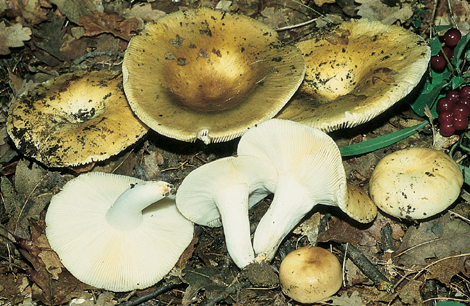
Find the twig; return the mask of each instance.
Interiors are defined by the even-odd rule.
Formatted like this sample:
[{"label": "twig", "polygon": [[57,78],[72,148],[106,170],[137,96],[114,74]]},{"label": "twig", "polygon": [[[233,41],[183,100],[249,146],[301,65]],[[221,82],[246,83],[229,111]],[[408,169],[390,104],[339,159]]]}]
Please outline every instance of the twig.
[{"label": "twig", "polygon": [[161,286],[154,291],[141,296],[129,302],[120,303],[119,306],[136,306],[151,299],[156,297],[161,294],[176,287],[179,284],[176,284],[171,282],[169,283]]},{"label": "twig", "polygon": [[245,281],[240,283],[239,283],[231,287],[227,287],[224,292],[219,295],[216,297],[210,302],[203,305],[204,306],[215,306],[216,304],[217,303],[227,298],[228,296],[237,292],[243,288],[247,287],[251,285],[251,283],[247,281]]},{"label": "twig", "polygon": [[374,284],[378,285],[382,288],[391,288],[392,284],[388,280],[360,251],[352,245],[348,244],[346,253],[346,245],[339,245],[338,249],[346,255],[366,276],[374,282]]},{"label": "twig", "polygon": [[312,19],[305,22],[304,22],[297,24],[276,29],[277,32],[288,30],[295,28],[296,28],[308,25],[319,19],[319,17]]},{"label": "twig", "polygon": [[124,54],[123,52],[119,52],[110,50],[108,51],[95,51],[87,53],[82,56],[74,61],[73,63],[76,65],[78,65],[85,60],[92,57],[96,57],[105,55],[109,56],[113,56],[116,55],[123,58]]}]

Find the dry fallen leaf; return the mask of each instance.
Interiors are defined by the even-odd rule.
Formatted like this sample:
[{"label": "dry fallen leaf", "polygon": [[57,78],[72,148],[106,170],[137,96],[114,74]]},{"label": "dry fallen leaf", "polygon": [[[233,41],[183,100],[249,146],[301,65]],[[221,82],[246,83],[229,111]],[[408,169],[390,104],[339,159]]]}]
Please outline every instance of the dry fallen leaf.
[{"label": "dry fallen leaf", "polygon": [[6,27],[5,23],[2,21],[0,24],[0,54],[5,55],[10,54],[9,48],[14,47],[20,47],[24,46],[24,42],[30,39],[32,33],[30,29],[22,26],[19,22],[10,27]]},{"label": "dry fallen leaf", "polygon": [[86,31],[83,36],[96,36],[103,33],[110,33],[117,37],[122,39],[128,41],[132,38],[132,32],[135,32],[138,28],[139,21],[134,18],[126,20],[123,18],[117,15],[105,13],[96,13],[92,15],[84,15],[80,17],[79,25],[84,27]]},{"label": "dry fallen leaf", "polygon": [[261,11],[261,15],[267,18],[261,21],[264,23],[275,29],[279,28],[281,26],[285,25],[287,20],[283,9],[278,9],[275,11],[274,7],[268,7]]},{"label": "dry fallen leaf", "polygon": [[385,24],[392,24],[399,20],[403,23],[413,15],[413,12],[410,4],[403,3],[401,6],[390,7],[383,3],[379,0],[356,0],[356,2],[361,4],[358,9],[357,13],[358,15],[373,21],[379,21]]}]

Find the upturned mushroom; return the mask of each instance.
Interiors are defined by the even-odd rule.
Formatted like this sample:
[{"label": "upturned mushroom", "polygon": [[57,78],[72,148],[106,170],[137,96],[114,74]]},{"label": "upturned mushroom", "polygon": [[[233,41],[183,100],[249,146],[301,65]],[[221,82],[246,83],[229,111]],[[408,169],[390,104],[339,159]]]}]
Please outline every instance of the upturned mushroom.
[{"label": "upturned mushroom", "polygon": [[362,19],[350,21],[315,33],[309,39],[295,44],[301,49],[306,61],[307,69],[304,80],[298,92],[276,117],[300,122],[327,132],[343,128],[350,128],[371,120],[408,95],[418,84],[427,69],[431,54],[430,48],[423,38],[399,26],[385,25],[379,22]]},{"label": "upturned mushroom", "polygon": [[127,291],[146,288],[156,283],[170,271],[193,238],[193,223],[182,216],[178,211],[174,201],[169,196],[175,192],[173,186],[165,182],[146,182],[132,177],[96,172],[81,175],[67,183],[57,195],[53,196],[46,215],[46,235],[53,250],[57,253],[65,267],[79,280],[95,287],[115,291]]},{"label": "upturned mushroom", "polygon": [[459,196],[464,179],[461,171],[455,161],[443,152],[428,148],[409,148],[394,152],[384,157],[376,166],[369,181],[369,190],[371,198],[380,209],[388,214],[399,218],[414,219],[424,219],[440,213],[451,205]]},{"label": "upturned mushroom", "polygon": [[78,71],[71,73],[65,74],[38,86],[22,95],[15,101],[10,110],[7,122],[7,132],[20,152],[26,156],[34,158],[49,167],[55,167],[74,166],[104,160],[120,152],[140,139],[149,129],[138,119],[134,115],[129,107],[122,88],[122,74],[105,71]]},{"label": "upturned mushroom", "polygon": [[293,251],[286,256],[282,261],[279,270],[279,277],[281,288],[283,293],[296,301],[303,303],[313,303],[318,302],[335,294],[342,287],[342,270],[339,262],[335,255],[328,251],[320,247],[312,247],[306,246]]},{"label": "upturned mushroom", "polygon": [[277,37],[276,31],[260,22],[248,17],[205,8],[189,10],[172,13],[146,25],[145,29],[131,40],[125,54],[123,64],[124,88],[131,107],[138,117],[152,129],[165,136],[189,142],[199,139],[206,143],[228,141],[241,135],[249,128],[260,122],[274,117],[292,96],[302,82],[305,71],[305,62],[299,49],[294,46],[282,46]]},{"label": "upturned mushroom", "polygon": [[274,191],[277,178],[277,172],[269,162],[252,156],[239,156],[223,158],[204,165],[191,172],[183,181],[176,194],[176,204],[181,213],[187,218],[197,224],[212,227],[223,225],[227,249],[234,263],[242,269],[254,260],[254,253],[251,241],[248,210],[266,196]]},{"label": "upturned mushroom", "polygon": [[371,221],[375,218],[377,211],[376,207],[367,195],[356,188],[348,188],[346,177],[339,149],[331,137],[319,130],[293,121],[277,119],[271,119],[250,129],[241,137],[237,151],[239,155],[254,156],[271,162],[278,173],[279,178],[276,183],[273,200],[267,212],[261,219],[255,231],[253,244],[257,260],[271,260],[274,256],[281,241],[316,204],[337,206],[352,218],[360,222],[366,223]]}]

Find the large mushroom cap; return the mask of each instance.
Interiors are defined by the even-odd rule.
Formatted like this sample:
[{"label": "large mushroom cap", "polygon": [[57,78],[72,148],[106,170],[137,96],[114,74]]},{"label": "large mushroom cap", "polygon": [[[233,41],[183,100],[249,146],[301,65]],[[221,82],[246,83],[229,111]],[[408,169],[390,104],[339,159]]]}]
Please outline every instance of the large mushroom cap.
[{"label": "large mushroom cap", "polygon": [[127,291],[149,287],[159,281],[170,271],[193,238],[193,224],[179,213],[173,199],[166,197],[175,189],[166,182],[144,182],[135,178],[111,174],[93,172],[81,175],[67,183],[61,191],[52,198],[46,217],[46,234],[52,249],[56,251],[64,265],[73,275],[83,282],[96,287],[114,291]]},{"label": "large mushroom cap", "polygon": [[350,21],[314,34],[312,38],[297,44],[304,54],[307,65],[305,79],[299,91],[288,105],[278,114],[277,118],[288,119],[306,124],[327,132],[346,127],[353,127],[368,121],[382,113],[407,95],[420,81],[427,68],[431,53],[423,38],[401,27],[385,25],[379,22],[361,19],[357,21]]},{"label": "large mushroom cap", "polygon": [[463,176],[457,164],[445,153],[430,148],[411,148],[397,151],[386,156],[377,164],[371,176],[369,184],[371,198],[382,211],[399,218],[422,219],[430,217],[446,209],[458,198],[463,184]]},{"label": "large mushroom cap", "polygon": [[137,116],[151,128],[163,135],[185,141],[194,141],[199,138],[206,143],[226,141],[239,136],[256,124],[273,117],[287,102],[301,83],[305,72],[305,62],[298,47],[290,46],[281,47],[275,31],[262,23],[247,17],[204,8],[173,13],[148,24],[142,32],[131,40],[126,52],[123,64],[124,88],[130,104]]},{"label": "large mushroom cap", "polygon": [[25,155],[36,159],[47,166],[54,167],[73,166],[106,159],[113,155],[117,154],[142,137],[149,130],[140,120],[136,118],[130,109],[122,89],[122,75],[106,71],[80,71],[62,75],[31,90],[19,97],[10,109],[7,125],[7,131],[18,149]]}]

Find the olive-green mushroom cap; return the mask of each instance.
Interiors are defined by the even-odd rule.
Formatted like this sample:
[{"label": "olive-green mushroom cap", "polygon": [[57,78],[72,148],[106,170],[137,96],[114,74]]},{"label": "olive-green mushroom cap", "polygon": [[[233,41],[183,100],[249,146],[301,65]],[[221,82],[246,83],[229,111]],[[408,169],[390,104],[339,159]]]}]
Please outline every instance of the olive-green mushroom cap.
[{"label": "olive-green mushroom cap", "polygon": [[427,68],[431,53],[423,38],[401,27],[385,25],[377,21],[360,20],[350,21],[316,33],[310,39],[297,44],[305,57],[307,68],[304,81],[300,87],[299,93],[294,96],[291,101],[276,117],[282,119],[288,119],[309,125],[327,132],[343,128],[353,127],[369,121],[383,112],[410,93],[420,81]]},{"label": "olive-green mushroom cap", "polygon": [[149,130],[132,112],[125,97],[122,87],[122,74],[105,71],[79,71],[62,75],[40,85],[20,96],[11,107],[7,123],[7,131],[18,150],[26,156],[34,158],[49,167],[55,167],[74,166],[104,160],[120,152],[138,140]]},{"label": "olive-green mushroom cap", "polygon": [[202,8],[203,9],[182,11],[170,14],[146,25],[143,31],[132,39],[126,51],[123,64],[124,88],[131,107],[138,117],[152,129],[165,136],[190,142],[200,139],[206,143],[227,141],[239,136],[252,126],[275,116],[295,92],[302,82],[305,71],[305,62],[299,49],[294,46],[281,46],[276,31],[262,23],[248,17]]}]

